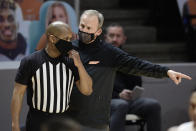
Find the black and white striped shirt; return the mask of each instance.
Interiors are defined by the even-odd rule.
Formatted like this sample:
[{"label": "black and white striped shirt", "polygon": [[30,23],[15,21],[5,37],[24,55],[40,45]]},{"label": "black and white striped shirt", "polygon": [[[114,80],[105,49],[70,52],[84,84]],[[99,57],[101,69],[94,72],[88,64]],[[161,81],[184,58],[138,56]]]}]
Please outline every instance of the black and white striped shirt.
[{"label": "black and white striped shirt", "polygon": [[27,91],[28,100],[27,100],[30,107],[44,112],[53,113],[61,113],[67,110],[68,109],[71,92],[73,87],[74,81],[78,81],[79,77],[77,70],[77,69],[74,65],[73,60],[66,58],[59,57],[54,59],[54,58],[49,57],[45,50],[43,50],[35,53],[29,56],[24,58],[21,62],[21,64],[17,73],[15,82],[16,81],[18,83],[23,84],[28,86]]}]

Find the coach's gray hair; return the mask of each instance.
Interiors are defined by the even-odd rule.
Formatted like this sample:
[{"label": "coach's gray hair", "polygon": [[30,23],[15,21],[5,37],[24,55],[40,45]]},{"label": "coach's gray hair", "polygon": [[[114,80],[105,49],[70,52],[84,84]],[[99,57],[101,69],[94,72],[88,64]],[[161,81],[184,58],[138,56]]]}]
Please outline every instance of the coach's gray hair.
[{"label": "coach's gray hair", "polygon": [[99,23],[98,28],[101,28],[103,25],[104,20],[103,13],[102,15],[99,11],[90,9],[91,10],[86,10],[82,13],[81,18],[85,13],[85,15],[92,16],[97,16],[98,20]]}]

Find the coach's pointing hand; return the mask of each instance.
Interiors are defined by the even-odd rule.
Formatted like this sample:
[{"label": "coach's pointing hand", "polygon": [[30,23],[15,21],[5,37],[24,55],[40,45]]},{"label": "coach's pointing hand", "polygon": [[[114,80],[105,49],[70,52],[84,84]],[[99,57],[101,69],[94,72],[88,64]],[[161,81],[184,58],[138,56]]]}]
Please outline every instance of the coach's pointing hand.
[{"label": "coach's pointing hand", "polygon": [[193,79],[191,77],[182,73],[173,71],[174,70],[168,70],[167,74],[171,80],[173,80],[176,85],[179,85],[177,84],[181,83],[181,79],[184,78],[189,80]]}]

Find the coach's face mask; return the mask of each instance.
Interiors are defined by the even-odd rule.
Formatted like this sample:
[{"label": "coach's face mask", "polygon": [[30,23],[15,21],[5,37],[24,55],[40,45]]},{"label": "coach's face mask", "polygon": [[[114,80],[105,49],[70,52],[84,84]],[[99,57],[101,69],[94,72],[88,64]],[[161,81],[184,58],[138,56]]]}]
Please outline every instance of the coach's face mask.
[{"label": "coach's face mask", "polygon": [[72,43],[71,42],[60,39],[55,45],[58,50],[60,51],[63,56],[67,55],[69,51],[73,49]]},{"label": "coach's face mask", "polygon": [[79,38],[79,41],[84,42],[82,43],[89,44],[93,39],[94,41],[95,36],[94,33],[87,33],[79,30],[78,34]]}]

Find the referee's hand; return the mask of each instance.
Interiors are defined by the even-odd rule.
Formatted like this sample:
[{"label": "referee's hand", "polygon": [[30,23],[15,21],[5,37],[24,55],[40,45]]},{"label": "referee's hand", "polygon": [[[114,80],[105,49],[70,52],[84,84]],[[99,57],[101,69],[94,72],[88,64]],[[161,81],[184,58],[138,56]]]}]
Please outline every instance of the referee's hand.
[{"label": "referee's hand", "polygon": [[68,52],[70,59],[71,57],[74,61],[74,63],[76,67],[80,67],[82,64],[80,57],[78,52],[74,50],[72,50]]}]

